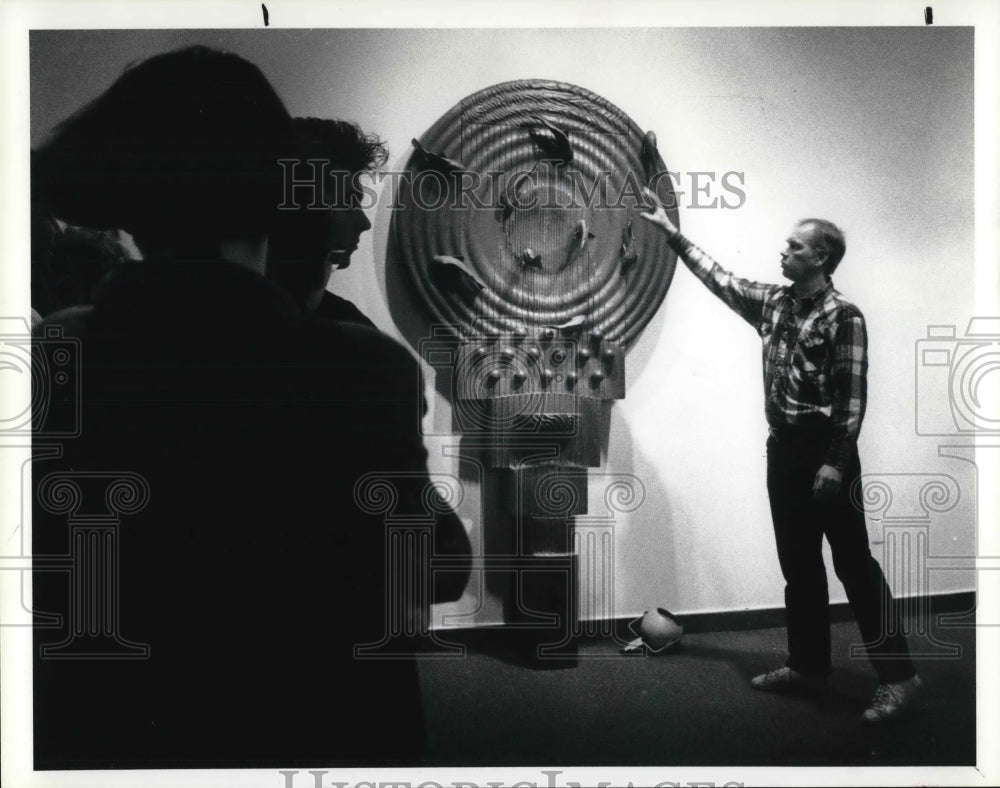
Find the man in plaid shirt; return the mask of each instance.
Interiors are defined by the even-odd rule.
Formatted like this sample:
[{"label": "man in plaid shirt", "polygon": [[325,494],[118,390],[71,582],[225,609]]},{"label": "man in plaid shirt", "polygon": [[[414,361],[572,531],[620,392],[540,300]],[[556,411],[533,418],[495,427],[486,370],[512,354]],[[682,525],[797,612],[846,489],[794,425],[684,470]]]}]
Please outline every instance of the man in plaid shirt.
[{"label": "man in plaid shirt", "polygon": [[673,250],[707,288],[756,329],[762,340],[765,411],[769,428],[767,482],[779,561],[786,583],[785,596],[789,657],[785,666],[753,678],[755,689],[775,691],[815,691],[823,689],[831,669],[829,603],[822,544],[824,534],[830,544],[835,571],[845,588],[880,685],[862,719],[874,724],[896,718],[912,701],[921,684],[910,659],[904,636],[887,630],[885,613],[894,603],[880,566],[871,555],[864,513],[851,503],[850,490],[861,473],[857,441],[866,406],[867,336],[863,314],[834,289],[831,276],[845,253],[844,235],[835,225],[823,219],[805,219],[794,227],[781,256],[782,274],[791,281],[790,287],[759,283],[735,277],[682,235],[649,189],[644,192],[652,208],[642,216],[664,231]]}]

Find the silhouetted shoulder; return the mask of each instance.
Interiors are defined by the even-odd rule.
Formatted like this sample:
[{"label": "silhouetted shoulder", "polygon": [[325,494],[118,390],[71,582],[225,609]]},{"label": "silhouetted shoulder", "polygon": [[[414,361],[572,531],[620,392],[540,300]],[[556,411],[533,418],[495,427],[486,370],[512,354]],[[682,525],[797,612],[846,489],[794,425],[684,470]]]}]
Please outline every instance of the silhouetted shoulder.
[{"label": "silhouetted shoulder", "polygon": [[316,316],[322,320],[358,323],[377,330],[375,324],[352,302],[328,291],[323,294]]},{"label": "silhouetted shoulder", "polygon": [[82,338],[87,334],[91,324],[93,311],[93,306],[76,306],[63,309],[53,313],[45,318],[32,329],[32,335],[36,338],[45,338],[49,331],[55,328],[59,329],[63,337]]},{"label": "silhouetted shoulder", "polygon": [[409,350],[400,343],[377,329],[358,323],[341,322],[341,326],[346,333],[358,347],[363,348],[366,352],[378,354],[388,361],[403,365],[416,366],[416,360]]},{"label": "silhouetted shoulder", "polygon": [[307,346],[315,348],[322,355],[338,363],[349,362],[357,364],[373,374],[378,373],[393,379],[397,376],[394,372],[406,370],[409,375],[419,370],[416,358],[401,344],[375,328],[359,323],[343,321],[330,321],[312,318],[304,321],[300,329],[306,339]]},{"label": "silhouetted shoulder", "polygon": [[297,372],[301,387],[308,397],[319,397],[331,408],[339,408],[342,420],[355,419],[356,423],[347,426],[354,430],[367,429],[387,439],[400,441],[404,436],[418,454],[424,453],[420,441],[420,421],[426,410],[423,377],[417,360],[407,348],[379,331],[356,323],[332,322],[311,318],[300,323],[295,344],[300,348]]}]

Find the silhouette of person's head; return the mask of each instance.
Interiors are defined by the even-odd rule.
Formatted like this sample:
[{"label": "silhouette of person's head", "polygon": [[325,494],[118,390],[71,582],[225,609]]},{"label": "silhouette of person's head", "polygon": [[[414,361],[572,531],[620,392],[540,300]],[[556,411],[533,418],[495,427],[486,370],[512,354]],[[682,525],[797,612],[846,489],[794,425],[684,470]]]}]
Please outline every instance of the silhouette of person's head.
[{"label": "silhouette of person's head", "polygon": [[326,209],[301,202],[296,209],[282,212],[269,249],[268,275],[287,290],[308,312],[315,309],[325,289],[333,267],[346,268],[362,234],[372,227],[364,212],[364,194],[357,176],[381,168],[389,155],[379,136],[365,132],[355,123],[309,117],[293,119],[298,153],[296,179],[307,178],[310,172],[317,176],[316,190]]},{"label": "silhouette of person's head", "polygon": [[63,123],[38,152],[35,175],[55,215],[74,224],[101,229],[120,228],[130,231],[145,254],[171,253],[188,255],[215,254],[223,241],[264,238],[270,231],[281,200],[282,178],[278,160],[295,151],[290,118],[278,95],[258,68],[235,54],[198,46],[158,55],[131,67],[101,95]]}]

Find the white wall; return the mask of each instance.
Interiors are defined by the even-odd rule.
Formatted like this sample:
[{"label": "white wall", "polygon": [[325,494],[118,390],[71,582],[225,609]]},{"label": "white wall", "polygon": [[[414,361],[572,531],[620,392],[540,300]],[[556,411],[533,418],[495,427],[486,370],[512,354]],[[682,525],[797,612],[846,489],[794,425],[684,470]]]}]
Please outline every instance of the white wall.
[{"label": "white wall", "polygon": [[[746,201],[738,210],[681,208],[682,230],[731,268],[746,277],[779,281],[778,254],[790,226],[801,216],[826,216],[847,229],[848,254],[834,281],[867,315],[871,344],[870,401],[860,447],[868,474],[951,475],[962,495],[956,507],[930,518],[931,555],[975,555],[976,476],[970,462],[938,456],[939,439],[915,434],[916,401],[945,408],[949,391],[945,380],[917,391],[916,345],[931,324],[957,325],[959,336],[974,313],[972,32],[971,28],[585,30],[135,31],[32,34],[31,139],[36,145],[56,122],[109,84],[126,63],[172,47],[195,42],[229,48],[259,63],[295,115],[350,118],[385,137],[391,149],[390,167],[402,167],[414,138],[462,98],[487,86],[520,77],[568,81],[602,95],[658,135],[660,149],[672,171],[743,172]],[[781,606],[783,587],[774,551],[764,480],[764,421],[758,338],[679,266],[665,304],[628,357],[627,399],[613,406],[608,460],[592,481],[592,511],[601,506],[602,477],[628,472],[641,478],[647,498],[635,512],[619,516],[615,526],[614,601],[603,608],[624,617],[658,604],[679,613]],[[336,274],[332,285],[396,338],[404,338],[387,306],[384,263],[390,216],[385,202],[371,212],[374,230],[363,242],[350,269]],[[448,624],[498,622],[499,604],[472,591],[445,612],[470,614]],[[930,572],[930,591],[973,589],[971,572]],[[888,476],[899,494],[889,515],[920,512],[903,477]],[[457,470],[443,453],[455,440],[428,440],[434,470]],[[472,488],[462,508],[477,542],[480,496]],[[447,424],[448,404],[433,394],[431,423]],[[881,556],[882,523],[870,522],[875,556]],[[831,597],[845,599],[834,582]]]}]

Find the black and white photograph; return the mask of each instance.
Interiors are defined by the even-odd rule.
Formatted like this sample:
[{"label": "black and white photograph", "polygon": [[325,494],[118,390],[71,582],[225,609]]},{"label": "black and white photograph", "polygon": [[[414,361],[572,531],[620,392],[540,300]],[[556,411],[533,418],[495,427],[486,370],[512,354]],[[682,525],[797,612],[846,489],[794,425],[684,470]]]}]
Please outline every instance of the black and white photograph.
[{"label": "black and white photograph", "polygon": [[1000,630],[1000,557],[996,480],[1000,471],[1000,9],[991,4],[642,2],[1,2],[2,182],[0,633],[4,786],[352,786],[999,785],[996,655]]}]

